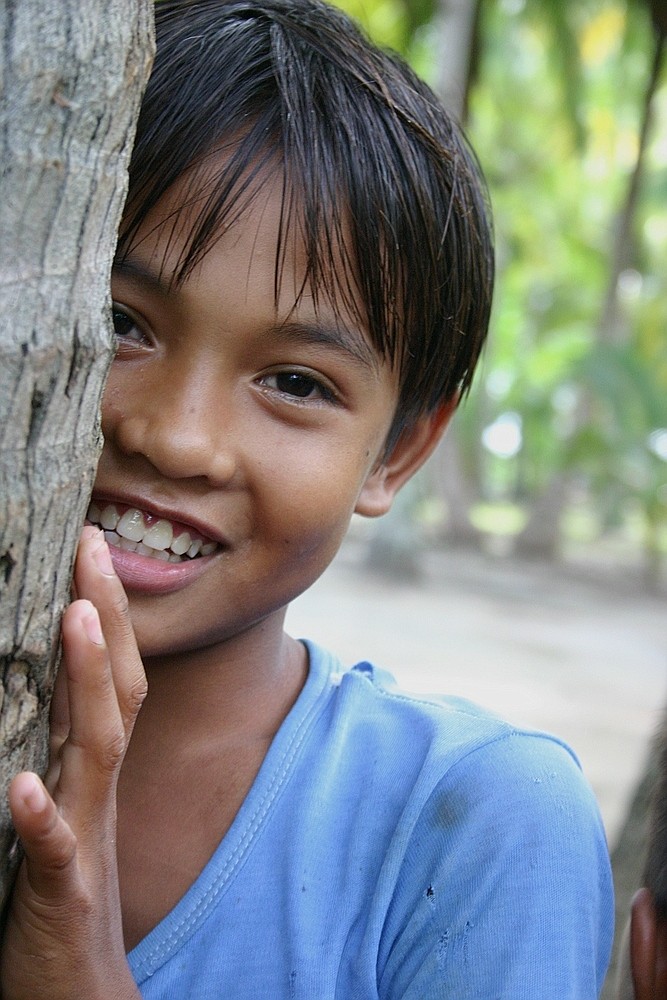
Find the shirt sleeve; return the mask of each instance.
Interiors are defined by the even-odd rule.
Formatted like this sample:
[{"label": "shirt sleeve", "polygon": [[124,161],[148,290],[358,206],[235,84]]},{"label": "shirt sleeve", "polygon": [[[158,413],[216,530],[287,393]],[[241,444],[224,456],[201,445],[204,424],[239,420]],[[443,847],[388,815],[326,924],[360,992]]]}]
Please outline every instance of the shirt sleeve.
[{"label": "shirt sleeve", "polygon": [[514,733],[471,752],[452,767],[431,796],[409,838],[384,929],[378,974],[380,1000],[592,1000],[599,996],[610,955],[613,932],[613,892],[606,839],[593,795],[572,755],[558,742],[536,734]]}]

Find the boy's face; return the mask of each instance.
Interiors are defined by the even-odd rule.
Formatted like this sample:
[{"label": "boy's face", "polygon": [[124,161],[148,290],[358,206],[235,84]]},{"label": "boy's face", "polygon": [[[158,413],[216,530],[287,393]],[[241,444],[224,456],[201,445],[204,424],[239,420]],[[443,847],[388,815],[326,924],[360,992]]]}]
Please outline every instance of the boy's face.
[{"label": "boy's face", "polygon": [[[288,240],[276,310],[274,292],[275,253],[280,220],[281,184],[279,178],[265,187],[241,219],[216,242],[183,284],[169,286],[183,242],[168,216],[184,196],[178,185],[148,219],[129,257],[114,270],[112,289],[118,347],[103,401],[104,447],[95,486],[91,520],[111,525],[119,517],[118,534],[131,536],[130,542],[111,539],[114,563],[129,595],[138,641],[144,655],[192,651],[228,639],[277,614],[281,618],[287,604],[317,578],[337,551],[353,512],[380,513],[386,491],[378,498],[378,469],[397,400],[396,378],[348,313],[334,310],[323,295],[316,308],[309,288],[292,311],[303,273],[303,250],[292,234]],[[189,558],[183,547],[195,551],[200,540],[206,554]]]}]

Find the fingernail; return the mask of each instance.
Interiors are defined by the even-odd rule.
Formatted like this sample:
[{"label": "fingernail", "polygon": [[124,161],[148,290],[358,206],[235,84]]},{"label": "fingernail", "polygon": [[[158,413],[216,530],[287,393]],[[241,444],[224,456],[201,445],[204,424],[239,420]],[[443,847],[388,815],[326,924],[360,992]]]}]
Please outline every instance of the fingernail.
[{"label": "fingernail", "polygon": [[45,791],[39,780],[35,780],[32,786],[28,792],[24,794],[23,799],[25,804],[32,812],[37,813],[43,811],[47,804],[47,799]]},{"label": "fingernail", "polygon": [[85,634],[90,641],[97,645],[103,645],[104,641],[99,618],[97,611],[92,605],[90,612],[84,615],[81,621]]},{"label": "fingernail", "polygon": [[114,569],[108,545],[103,536],[101,536],[101,543],[92,551],[93,559],[99,570],[105,575],[110,576],[114,576]]}]

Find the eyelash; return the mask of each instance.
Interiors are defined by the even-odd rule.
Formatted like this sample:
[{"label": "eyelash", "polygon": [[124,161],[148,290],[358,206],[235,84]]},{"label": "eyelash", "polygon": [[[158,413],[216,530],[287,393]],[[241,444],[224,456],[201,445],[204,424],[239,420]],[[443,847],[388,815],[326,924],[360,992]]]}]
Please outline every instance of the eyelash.
[{"label": "eyelash", "polygon": [[[291,401],[300,404],[310,403],[314,401],[326,403],[338,403],[338,397],[332,389],[310,372],[290,369],[280,371],[263,375],[259,381],[262,386],[277,392]],[[279,382],[282,378],[292,380],[291,388],[295,389],[299,384],[303,388],[305,383],[312,390],[305,394],[290,391],[289,387],[280,387]],[[269,380],[275,380],[276,384],[272,386],[268,385]],[[317,395],[313,400],[312,389],[316,389]]]}]

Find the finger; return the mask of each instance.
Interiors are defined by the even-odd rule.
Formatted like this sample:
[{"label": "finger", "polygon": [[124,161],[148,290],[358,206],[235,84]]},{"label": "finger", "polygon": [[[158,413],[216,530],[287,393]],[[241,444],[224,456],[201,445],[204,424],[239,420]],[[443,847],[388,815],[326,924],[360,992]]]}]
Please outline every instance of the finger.
[{"label": "finger", "polygon": [[101,531],[89,526],[83,530],[75,567],[75,579],[79,595],[91,601],[98,610],[108,650],[120,708],[128,739],[146,693],[146,679],[131,623],[127,598],[121,583],[114,570],[107,544]]},{"label": "finger", "polygon": [[[67,684],[67,672],[65,664],[61,662],[57,672],[50,707],[49,730],[49,769],[45,781],[46,786],[51,792],[54,784],[53,773],[59,770],[58,758],[61,749],[69,734],[70,723],[69,716],[69,700]],[[82,530],[81,541],[96,539],[99,533],[99,529],[87,524]],[[77,592],[76,581],[72,579],[72,603],[80,597]]]},{"label": "finger", "polygon": [[97,611],[88,600],[78,600],[68,607],[63,618],[62,630],[63,644],[63,663],[66,668],[70,726],[68,737],[61,750],[57,796],[59,804],[76,829],[75,816],[84,818],[103,803],[107,803],[110,788],[114,786],[127,743],[108,653]]},{"label": "finger", "polygon": [[76,858],[77,842],[73,832],[58,811],[53,800],[36,774],[25,772],[18,775],[9,786],[8,797],[12,820],[25,852],[27,878],[32,891],[44,900],[60,901],[65,886],[72,888],[79,884],[78,869]]}]

